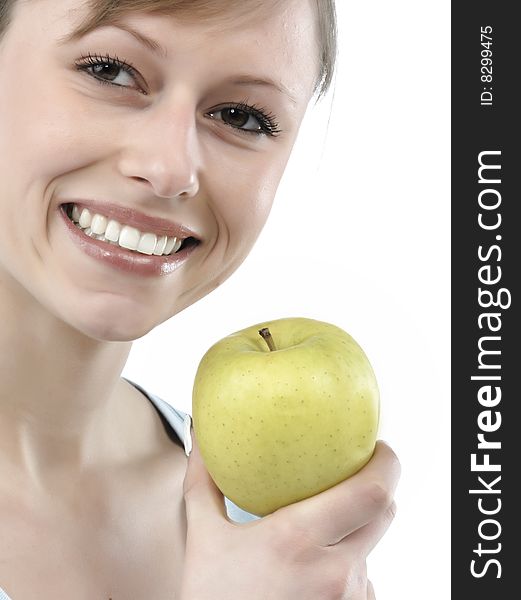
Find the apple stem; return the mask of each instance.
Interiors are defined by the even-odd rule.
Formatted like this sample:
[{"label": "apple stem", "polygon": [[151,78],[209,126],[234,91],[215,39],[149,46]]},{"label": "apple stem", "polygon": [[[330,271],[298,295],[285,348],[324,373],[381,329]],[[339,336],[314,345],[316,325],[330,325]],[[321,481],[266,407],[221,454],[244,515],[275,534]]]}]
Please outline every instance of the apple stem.
[{"label": "apple stem", "polygon": [[259,330],[259,333],[266,343],[267,344],[270,351],[276,351],[276,347],[273,338],[269,329],[269,328],[266,327]]}]

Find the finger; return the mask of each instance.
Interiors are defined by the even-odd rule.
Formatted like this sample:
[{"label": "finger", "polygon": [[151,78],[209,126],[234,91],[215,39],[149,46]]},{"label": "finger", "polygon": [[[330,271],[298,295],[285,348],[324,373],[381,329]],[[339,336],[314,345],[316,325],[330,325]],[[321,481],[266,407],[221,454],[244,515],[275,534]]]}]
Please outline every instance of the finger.
[{"label": "finger", "polygon": [[336,552],[344,553],[348,561],[352,556],[365,559],[379,542],[390,526],[396,513],[396,504],[393,502],[385,512],[366,525],[360,528],[333,546]]},{"label": "finger", "polygon": [[372,585],[371,581],[368,580],[367,583],[367,600],[376,600],[376,598],[373,585]]},{"label": "finger", "polygon": [[363,468],[350,478],[317,495],[278,510],[274,515],[282,519],[289,519],[297,527],[306,531],[307,535],[319,544],[325,546],[334,544],[371,521],[379,514],[385,512],[392,502],[394,491],[400,475],[400,464],[394,452],[385,442],[378,441],[371,459]]},{"label": "finger", "polygon": [[204,464],[195,435],[195,433],[192,429],[192,450],[188,459],[188,464],[183,484],[183,491],[186,509],[187,520],[189,524],[200,523],[203,527],[208,527],[211,521],[220,520],[223,518],[227,520],[225,504],[223,495],[213,481]]}]

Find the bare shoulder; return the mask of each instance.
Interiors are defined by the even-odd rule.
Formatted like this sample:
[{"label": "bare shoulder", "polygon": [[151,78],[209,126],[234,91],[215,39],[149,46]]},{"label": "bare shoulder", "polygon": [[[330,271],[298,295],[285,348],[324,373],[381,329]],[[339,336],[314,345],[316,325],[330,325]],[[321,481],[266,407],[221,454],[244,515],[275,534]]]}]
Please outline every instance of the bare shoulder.
[{"label": "bare shoulder", "polygon": [[165,515],[178,516],[183,508],[182,488],[187,465],[187,460],[182,443],[154,405],[137,389],[126,381],[122,392],[126,395],[125,401],[130,406],[138,405],[147,411],[143,414],[137,414],[138,427],[145,429],[143,451],[116,473],[107,472],[107,478],[102,483],[102,487],[112,488],[108,494],[117,499],[119,503],[140,511],[145,518],[144,507],[150,508],[150,519],[154,518],[153,513],[160,509]]},{"label": "bare shoulder", "polygon": [[[145,433],[131,449],[128,460],[118,462],[96,471],[79,474],[58,490],[38,490],[17,485],[1,486],[0,511],[0,584],[15,600],[32,597],[77,597],[78,590],[85,590],[86,597],[117,598],[152,597],[160,599],[174,597],[181,574],[185,548],[186,524],[182,489],[187,460],[182,447],[173,442],[160,417],[150,402],[129,384],[130,389],[122,388],[123,400],[128,403],[129,410],[141,423]],[[133,424],[130,419],[126,424],[125,434],[132,430]]]}]

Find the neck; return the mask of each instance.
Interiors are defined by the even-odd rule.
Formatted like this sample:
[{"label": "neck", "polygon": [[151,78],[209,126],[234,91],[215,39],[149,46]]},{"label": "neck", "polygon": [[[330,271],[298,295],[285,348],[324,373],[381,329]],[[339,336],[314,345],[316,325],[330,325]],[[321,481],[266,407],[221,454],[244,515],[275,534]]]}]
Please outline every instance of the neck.
[{"label": "neck", "polygon": [[120,376],[131,348],[131,342],[108,342],[89,338],[62,321],[31,299],[4,295],[0,288],[0,315],[3,321],[0,330],[0,467],[6,461],[37,479],[44,469],[81,469],[117,454],[118,437],[126,424],[120,420],[123,383]]}]

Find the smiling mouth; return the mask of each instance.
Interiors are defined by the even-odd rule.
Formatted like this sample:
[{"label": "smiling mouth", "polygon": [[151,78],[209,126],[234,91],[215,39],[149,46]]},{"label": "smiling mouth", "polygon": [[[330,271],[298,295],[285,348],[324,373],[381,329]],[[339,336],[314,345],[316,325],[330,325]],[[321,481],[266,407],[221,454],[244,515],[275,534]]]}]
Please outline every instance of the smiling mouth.
[{"label": "smiling mouth", "polygon": [[172,235],[163,235],[148,231],[142,231],[130,225],[125,224],[104,215],[72,203],[63,204],[64,211],[67,216],[85,235],[105,243],[125,249],[133,253],[151,256],[164,257],[174,255],[188,248],[199,244],[199,240],[192,236]]}]

